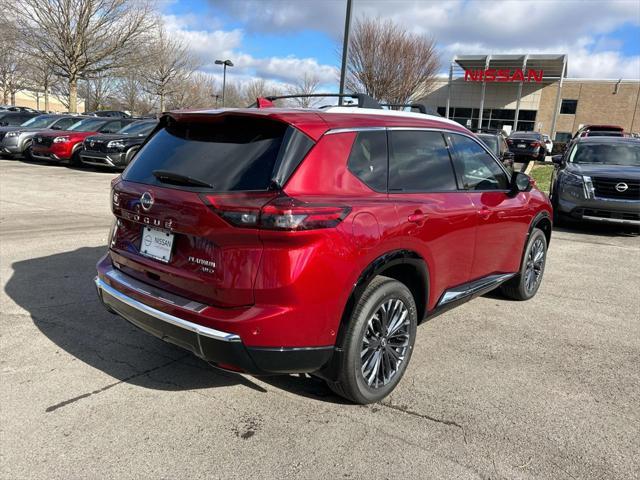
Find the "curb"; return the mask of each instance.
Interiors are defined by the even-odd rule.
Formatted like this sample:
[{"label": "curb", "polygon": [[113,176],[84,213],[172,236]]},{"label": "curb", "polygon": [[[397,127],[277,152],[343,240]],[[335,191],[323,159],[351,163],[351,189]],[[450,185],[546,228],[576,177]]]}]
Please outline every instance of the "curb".
[{"label": "curb", "polygon": [[530,161],[527,166],[524,172],[525,174],[529,175],[535,164],[535,161]]}]

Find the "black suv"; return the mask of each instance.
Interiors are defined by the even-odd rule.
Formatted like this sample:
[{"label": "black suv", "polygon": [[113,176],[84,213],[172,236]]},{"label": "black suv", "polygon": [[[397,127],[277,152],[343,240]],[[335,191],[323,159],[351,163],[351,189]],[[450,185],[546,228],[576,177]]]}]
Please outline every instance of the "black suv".
[{"label": "black suv", "polygon": [[569,218],[640,226],[640,140],[631,138],[595,136],[577,138],[563,155],[552,156],[552,160],[556,165],[551,184],[551,199],[557,220]]},{"label": "black suv", "polygon": [[104,166],[120,168],[124,169],[130,162],[133,157],[145,140],[158,124],[158,120],[140,120],[130,124],[113,134],[103,134],[91,136],[85,139],[80,155],[83,164],[98,166]]}]

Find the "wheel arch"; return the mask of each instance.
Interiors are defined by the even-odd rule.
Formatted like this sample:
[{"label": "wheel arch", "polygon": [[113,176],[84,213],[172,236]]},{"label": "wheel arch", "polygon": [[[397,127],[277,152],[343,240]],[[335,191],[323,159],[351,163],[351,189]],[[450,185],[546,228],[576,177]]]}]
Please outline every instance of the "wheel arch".
[{"label": "wheel arch", "polygon": [[373,278],[379,275],[383,275],[401,282],[411,291],[416,303],[418,322],[422,321],[426,314],[429,295],[429,270],[426,262],[417,252],[410,250],[394,250],[381,255],[371,262],[360,274],[349,296],[342,315],[338,334],[337,343],[343,340],[341,336],[357,301]]},{"label": "wheel arch", "polygon": [[553,225],[551,217],[547,211],[542,211],[537,214],[533,219],[530,226],[528,231],[527,238],[531,235],[533,229],[538,228],[544,232],[547,242],[547,246],[550,244]]}]

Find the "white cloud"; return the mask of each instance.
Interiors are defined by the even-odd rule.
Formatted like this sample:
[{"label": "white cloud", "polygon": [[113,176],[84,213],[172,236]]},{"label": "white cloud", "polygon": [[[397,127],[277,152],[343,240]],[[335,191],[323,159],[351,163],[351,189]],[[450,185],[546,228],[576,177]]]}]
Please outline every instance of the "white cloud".
[{"label": "white cloud", "polygon": [[[619,52],[621,42],[607,38],[606,34],[625,24],[640,26],[640,3],[636,0],[605,0],[587,3],[583,0],[551,0],[543,2],[532,0],[504,0],[500,1],[470,0],[437,1],[433,0],[356,0],[354,4],[353,18],[372,17],[389,18],[415,32],[433,36],[437,40],[445,65],[454,54],[483,53],[568,53],[570,74],[574,76],[602,76],[640,78],[637,66],[637,57],[625,56]],[[341,39],[344,22],[345,0],[306,1],[296,0],[210,0],[211,4],[243,22],[249,32],[294,32],[308,29],[322,31],[337,39]]]}]

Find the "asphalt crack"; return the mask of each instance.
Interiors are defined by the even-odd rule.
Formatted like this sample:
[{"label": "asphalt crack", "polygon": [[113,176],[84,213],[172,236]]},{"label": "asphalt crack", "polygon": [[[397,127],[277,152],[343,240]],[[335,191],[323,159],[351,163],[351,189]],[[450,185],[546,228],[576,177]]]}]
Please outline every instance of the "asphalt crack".
[{"label": "asphalt crack", "polygon": [[448,426],[456,427],[460,429],[462,433],[464,443],[467,444],[466,430],[462,425],[452,420],[441,419],[417,412],[410,410],[407,406],[396,405],[386,402],[380,402],[380,405],[391,409],[397,411],[419,418],[438,423]]},{"label": "asphalt crack", "polygon": [[188,354],[183,356],[147,370],[129,376],[117,382],[112,383],[93,391],[85,393],[53,405],[46,408],[44,412],[49,413],[63,407],[83,399],[103,392],[123,383],[125,383],[135,378],[149,374],[179,361],[189,356]]}]

